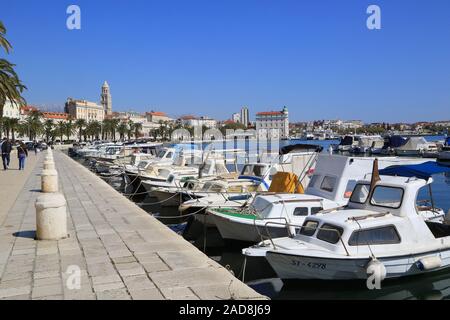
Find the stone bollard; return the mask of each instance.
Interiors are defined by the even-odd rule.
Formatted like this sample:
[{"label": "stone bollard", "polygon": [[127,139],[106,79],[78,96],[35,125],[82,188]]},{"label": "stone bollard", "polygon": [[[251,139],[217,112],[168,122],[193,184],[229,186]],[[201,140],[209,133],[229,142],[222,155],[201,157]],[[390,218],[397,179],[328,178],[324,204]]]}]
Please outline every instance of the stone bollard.
[{"label": "stone bollard", "polygon": [[54,193],[58,192],[58,174],[56,170],[51,170],[46,169],[48,170],[43,170],[41,176],[41,191],[44,193]]},{"label": "stone bollard", "polygon": [[67,231],[67,224],[66,201],[63,195],[59,193],[44,193],[38,197],[35,204],[36,214],[36,234],[37,240],[57,240],[65,238],[68,236]]},{"label": "stone bollard", "polygon": [[44,161],[43,168],[45,170],[55,170],[55,165],[53,161],[45,159],[47,160]]}]

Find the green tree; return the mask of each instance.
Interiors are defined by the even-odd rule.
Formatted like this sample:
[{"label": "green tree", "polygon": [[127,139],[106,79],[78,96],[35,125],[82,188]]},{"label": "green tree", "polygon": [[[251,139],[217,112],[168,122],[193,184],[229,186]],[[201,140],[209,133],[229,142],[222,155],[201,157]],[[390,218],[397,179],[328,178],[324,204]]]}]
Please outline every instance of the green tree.
[{"label": "green tree", "polygon": [[46,142],[49,142],[53,135],[53,133],[54,125],[53,120],[49,119],[44,122],[43,129],[45,136]]},{"label": "green tree", "polygon": [[[26,104],[25,100],[22,96],[23,91],[27,89],[26,88],[21,81],[18,76],[14,69],[15,65],[6,60],[7,59],[0,58],[0,120],[3,116],[3,110],[5,102],[9,100],[14,104],[21,106]],[[6,33],[6,29],[3,23],[0,20],[0,47],[3,48],[6,53],[9,54],[12,48],[11,44],[9,42],[5,37]]]},{"label": "green tree", "polygon": [[142,129],[143,131],[143,127],[142,123],[135,123],[134,126],[134,133],[136,140],[141,134]]},{"label": "green tree", "polygon": [[64,131],[65,136],[66,134],[67,140],[70,140],[71,135],[75,132],[74,131],[75,128],[73,123],[72,120],[68,120],[68,121],[64,123],[65,130]]},{"label": "green tree", "polygon": [[87,124],[86,130],[85,130],[87,134],[91,139],[94,138],[98,140],[101,133],[102,134],[103,127],[102,123],[101,123],[97,121],[92,121]]},{"label": "green tree", "polygon": [[128,127],[127,132],[128,136],[128,140],[131,140],[131,137],[134,131],[135,123],[133,121],[129,120],[128,123]]},{"label": "green tree", "polygon": [[82,140],[83,130],[86,126],[87,123],[86,122],[84,119],[78,119],[77,121],[76,119],[75,125],[78,130],[79,138],[80,143]]},{"label": "green tree", "polygon": [[41,121],[42,115],[41,111],[36,110],[32,110],[29,114],[26,120],[26,124],[28,127],[28,136],[30,140],[36,140],[37,136],[43,131],[43,125]]},{"label": "green tree", "polygon": [[117,132],[118,132],[120,136],[120,140],[123,141],[127,132],[128,132],[128,128],[126,123],[121,122],[118,126],[117,128]]}]

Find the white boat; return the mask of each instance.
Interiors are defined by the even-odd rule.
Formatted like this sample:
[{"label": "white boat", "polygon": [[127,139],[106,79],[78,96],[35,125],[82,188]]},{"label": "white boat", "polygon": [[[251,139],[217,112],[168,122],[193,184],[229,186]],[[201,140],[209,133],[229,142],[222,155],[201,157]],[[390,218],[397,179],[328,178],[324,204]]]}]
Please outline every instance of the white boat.
[{"label": "white boat", "polygon": [[265,257],[280,278],[284,280],[295,279],[346,280],[359,279],[366,279],[373,274],[372,270],[376,269],[376,276],[380,281],[386,278],[394,278],[430,272],[444,269],[450,267],[450,226],[442,223],[444,212],[434,207],[432,198],[429,206],[421,205],[417,198],[419,191],[423,188],[429,188],[432,182],[431,173],[444,172],[444,167],[432,162],[427,162],[419,165],[395,166],[380,171],[380,180],[376,173],[370,179],[358,182],[347,207],[342,210],[325,213],[320,213],[313,217],[308,217],[301,226],[297,226],[298,232],[289,237],[267,240],[253,247],[243,249],[243,254],[248,256]]},{"label": "white boat", "polygon": [[439,152],[438,160],[439,162],[444,164],[446,165],[450,165],[450,137],[447,137],[443,147],[440,153]]},{"label": "white boat", "polygon": [[425,152],[429,153],[432,152],[438,152],[438,149],[435,143],[428,142],[422,137],[410,137],[406,143],[402,146],[395,149],[396,154],[399,156],[421,156]]},{"label": "white boat", "polygon": [[336,151],[343,152],[352,150],[352,149],[358,145],[359,141],[359,136],[355,135],[347,135],[342,138],[339,144],[333,146],[333,150]]},{"label": "white boat", "polygon": [[359,136],[357,145],[353,146],[351,150],[349,150],[353,153],[360,153],[362,154],[367,153],[373,149],[376,153],[377,150],[381,150],[384,145],[385,141],[382,137],[378,135],[373,135],[375,136]]},{"label": "white boat", "polygon": [[[303,185],[307,185],[311,176],[315,169],[316,160],[322,148],[318,148],[318,146],[311,145],[300,147],[301,150],[310,149],[306,151],[299,151],[299,144],[282,148],[276,160],[269,163],[249,163],[244,166],[238,179],[250,179],[260,183],[264,186],[266,191],[270,188],[274,176],[279,172],[295,173]],[[190,195],[193,200],[186,201],[180,205],[179,210],[184,214],[190,214],[197,212],[196,218],[202,216],[200,221],[208,221],[209,227],[214,225],[205,214],[205,208],[225,208],[247,206],[259,191],[254,189],[254,192],[238,194],[225,192],[205,194],[200,197],[196,196],[197,193]]]},{"label": "white boat", "polygon": [[[346,206],[356,182],[372,172],[374,158],[364,157],[348,157],[340,155],[319,154],[314,174],[304,194],[281,194],[269,195],[259,194],[248,207],[243,207],[228,208],[224,207],[218,208],[211,207],[206,210],[223,238],[243,241],[258,242],[270,236],[277,237],[289,235],[284,223],[302,224],[306,217],[321,211]],[[384,168],[402,163],[417,164],[425,161],[412,159],[403,161],[399,158],[387,157],[379,160],[379,167]]]}]

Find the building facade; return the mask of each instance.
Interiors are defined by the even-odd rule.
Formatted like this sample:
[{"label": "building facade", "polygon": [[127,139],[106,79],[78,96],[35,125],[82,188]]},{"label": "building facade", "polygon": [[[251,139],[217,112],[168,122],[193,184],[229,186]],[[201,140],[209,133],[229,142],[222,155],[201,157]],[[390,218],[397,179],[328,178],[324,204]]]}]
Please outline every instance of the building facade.
[{"label": "building facade", "polygon": [[84,100],[76,100],[69,97],[65,105],[65,112],[69,114],[72,119],[83,119],[88,122],[95,121],[103,121],[105,116],[105,112],[103,106],[96,104],[98,103],[91,102]]},{"label": "building facade", "polygon": [[184,116],[179,119],[179,121],[183,126],[192,127],[198,127],[196,126],[202,127],[204,126],[208,128],[216,128],[217,126],[217,121],[213,119],[206,117],[199,117],[199,118],[192,116]]},{"label": "building facade", "polygon": [[244,107],[241,109],[240,118],[240,123],[241,123],[246,127],[248,127],[249,121],[250,121],[249,116],[249,111],[248,107]]},{"label": "building facade", "polygon": [[173,121],[172,119],[167,116],[164,112],[160,112],[152,111],[150,112],[146,112],[146,117],[148,122],[157,123],[161,122],[160,121],[164,122],[168,122]]},{"label": "building facade", "polygon": [[282,111],[278,111],[260,112],[256,114],[256,130],[259,137],[266,137],[271,139],[282,138],[289,138],[289,117],[288,110],[285,106]]},{"label": "building facade", "polygon": [[3,117],[10,118],[20,119],[20,105],[16,103],[11,102],[9,99],[7,99],[3,107]]}]

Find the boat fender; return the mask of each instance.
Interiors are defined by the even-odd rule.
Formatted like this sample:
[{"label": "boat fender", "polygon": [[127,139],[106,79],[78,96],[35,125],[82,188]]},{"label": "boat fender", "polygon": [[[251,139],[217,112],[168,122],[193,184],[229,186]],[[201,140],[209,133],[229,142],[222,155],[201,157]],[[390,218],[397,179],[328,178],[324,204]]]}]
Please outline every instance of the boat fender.
[{"label": "boat fender", "polygon": [[383,281],[386,277],[387,272],[385,267],[384,264],[375,258],[371,258],[373,259],[368,263],[367,267],[366,272],[379,282]]},{"label": "boat fender", "polygon": [[440,257],[436,256],[429,256],[431,257],[426,257],[419,259],[416,263],[417,266],[419,270],[424,271],[435,269],[441,267],[442,263]]}]

